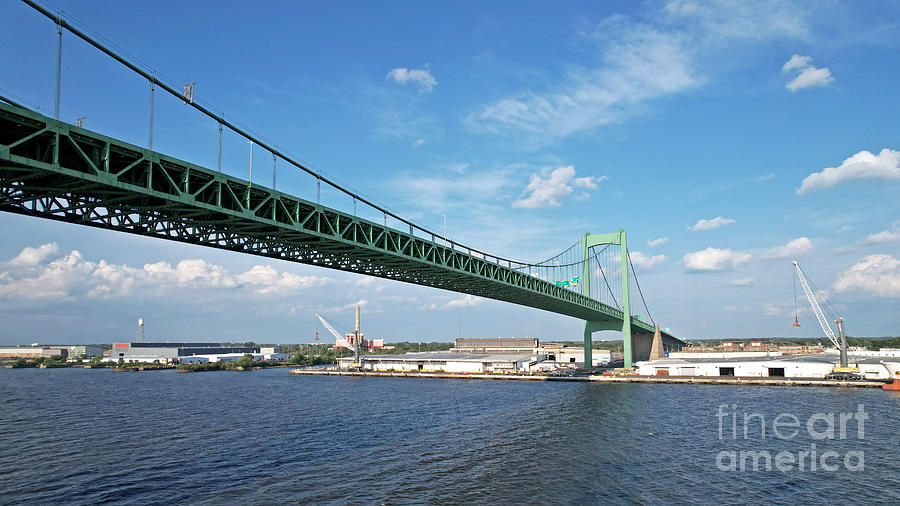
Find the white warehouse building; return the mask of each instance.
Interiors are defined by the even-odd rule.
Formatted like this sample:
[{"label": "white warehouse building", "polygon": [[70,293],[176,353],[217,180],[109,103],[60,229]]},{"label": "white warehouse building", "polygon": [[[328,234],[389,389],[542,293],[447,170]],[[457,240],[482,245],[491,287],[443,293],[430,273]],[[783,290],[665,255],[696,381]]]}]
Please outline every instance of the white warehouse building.
[{"label": "white warehouse building", "polygon": [[[756,377],[813,378],[823,378],[832,372],[837,363],[836,357],[817,355],[801,356],[749,357],[719,358],[667,358],[658,360],[637,362],[638,374],[656,376],[723,376]],[[889,379],[900,366],[900,362],[896,360],[888,362],[880,358],[852,357],[849,366],[858,367],[860,376],[866,379]]]},{"label": "white warehouse building", "polygon": [[[540,360],[531,354],[467,354],[451,352],[423,352],[400,355],[367,355],[362,357],[362,367],[367,370],[378,371],[407,371],[473,373],[494,372],[526,372]],[[353,362],[352,358],[339,359],[339,367],[346,368]]]}]

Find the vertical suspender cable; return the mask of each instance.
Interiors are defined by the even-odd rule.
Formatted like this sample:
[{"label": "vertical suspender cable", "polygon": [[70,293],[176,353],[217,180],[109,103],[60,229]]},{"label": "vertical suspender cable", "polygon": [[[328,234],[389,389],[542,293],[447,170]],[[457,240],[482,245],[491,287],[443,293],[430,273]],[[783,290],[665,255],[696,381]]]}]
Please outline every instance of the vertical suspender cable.
[{"label": "vertical suspender cable", "polygon": [[61,20],[57,17],[57,48],[56,71],[55,101],[54,104],[54,118],[59,121],[60,113],[60,104],[61,82],[61,56],[62,34]]},{"label": "vertical suspender cable", "polygon": [[218,123],[218,149],[217,168],[220,173],[222,169],[222,144],[223,126],[221,120]]},{"label": "vertical suspender cable", "polygon": [[150,84],[150,100],[149,123],[149,129],[148,150],[152,150],[153,146],[154,115],[154,106],[155,86],[152,81]]}]

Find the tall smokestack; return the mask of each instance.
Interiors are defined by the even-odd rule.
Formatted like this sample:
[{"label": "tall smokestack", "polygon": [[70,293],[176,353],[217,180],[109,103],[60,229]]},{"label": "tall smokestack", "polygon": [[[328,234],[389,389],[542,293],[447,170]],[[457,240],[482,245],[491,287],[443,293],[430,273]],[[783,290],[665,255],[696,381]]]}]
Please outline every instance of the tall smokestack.
[{"label": "tall smokestack", "polygon": [[360,358],[359,354],[360,350],[360,308],[358,304],[356,307],[356,313],[355,336],[354,343],[355,359],[355,363],[360,364]]}]

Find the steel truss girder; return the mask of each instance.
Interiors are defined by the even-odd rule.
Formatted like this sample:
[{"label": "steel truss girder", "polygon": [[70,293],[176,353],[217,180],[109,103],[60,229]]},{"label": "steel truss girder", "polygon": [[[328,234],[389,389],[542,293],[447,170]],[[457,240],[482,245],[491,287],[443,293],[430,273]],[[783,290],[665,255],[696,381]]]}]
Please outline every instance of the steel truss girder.
[{"label": "steel truss girder", "polygon": [[470,254],[458,245],[448,246],[183,161],[54,120],[28,110],[0,103],[0,210],[10,212],[263,256],[385,278],[525,305],[586,320],[622,322],[622,312],[593,299],[516,270],[499,262]]}]

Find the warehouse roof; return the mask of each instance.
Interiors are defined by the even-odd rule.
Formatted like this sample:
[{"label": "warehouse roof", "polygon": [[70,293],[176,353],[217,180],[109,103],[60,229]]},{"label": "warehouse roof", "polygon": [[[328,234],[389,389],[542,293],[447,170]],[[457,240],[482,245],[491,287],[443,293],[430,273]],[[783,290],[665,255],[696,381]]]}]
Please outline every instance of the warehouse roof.
[{"label": "warehouse roof", "polygon": [[367,361],[459,361],[482,362],[508,362],[524,360],[528,360],[532,358],[532,354],[469,354],[450,352],[413,352],[401,355],[366,355],[362,358]]}]

